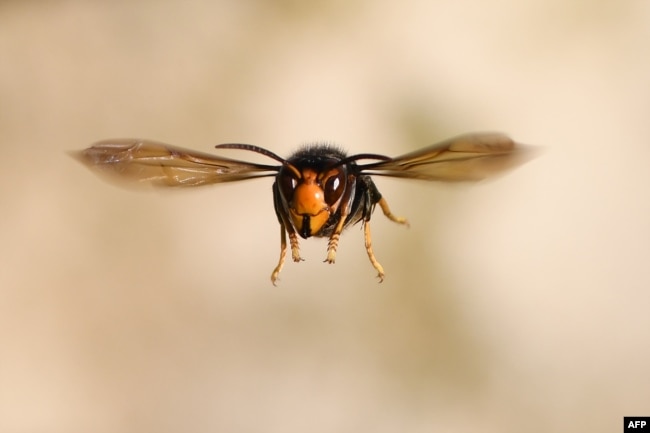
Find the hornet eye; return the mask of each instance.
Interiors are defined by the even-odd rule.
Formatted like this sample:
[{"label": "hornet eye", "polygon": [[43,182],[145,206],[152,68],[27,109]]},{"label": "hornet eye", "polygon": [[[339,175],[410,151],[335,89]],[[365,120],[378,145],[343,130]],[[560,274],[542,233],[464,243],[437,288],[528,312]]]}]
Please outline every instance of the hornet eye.
[{"label": "hornet eye", "polygon": [[284,197],[288,202],[292,200],[294,193],[294,191],[297,185],[297,181],[295,177],[290,172],[284,171],[279,175],[278,180],[281,192]]},{"label": "hornet eye", "polygon": [[327,178],[324,184],[324,189],[325,201],[329,206],[334,205],[338,201],[342,194],[345,189],[346,177],[345,172],[337,170],[335,173]]}]

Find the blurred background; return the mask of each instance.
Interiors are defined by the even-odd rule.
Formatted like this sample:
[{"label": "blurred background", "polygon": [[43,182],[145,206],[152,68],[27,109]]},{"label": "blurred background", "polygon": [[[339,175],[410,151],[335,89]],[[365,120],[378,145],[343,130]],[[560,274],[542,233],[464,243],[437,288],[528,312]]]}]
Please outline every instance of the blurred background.
[{"label": "blurred background", "polygon": [[[650,2],[637,0],[561,1],[295,1],[5,1],[0,2],[0,204],[0,432],[431,432],[509,432],[622,431],[623,415],[650,415],[650,302],[648,162],[650,155]],[[277,288],[268,280],[279,253],[279,230],[272,203],[271,178],[181,191],[133,191],[105,183],[65,154],[104,138],[143,137],[203,151],[223,142],[255,143],[286,157],[303,142],[331,141],[354,153],[402,154],[461,133],[485,130],[504,131],[521,142],[545,148],[540,157],[496,180],[472,185],[446,185],[378,178],[376,183],[396,214],[410,218],[410,229],[394,224],[377,212],[372,224],[375,253],[388,274],[380,285],[366,257],[360,225],[343,235],[335,265],[325,265],[326,240],[302,241],[303,263],[287,262]],[[227,156],[261,160],[253,154],[225,151]]]}]

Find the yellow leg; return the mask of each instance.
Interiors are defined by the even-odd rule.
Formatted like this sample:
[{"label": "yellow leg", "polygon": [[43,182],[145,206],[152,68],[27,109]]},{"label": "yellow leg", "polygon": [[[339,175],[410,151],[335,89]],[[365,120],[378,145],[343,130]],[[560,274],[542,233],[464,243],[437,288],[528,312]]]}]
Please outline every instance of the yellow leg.
[{"label": "yellow leg", "polygon": [[273,271],[271,277],[272,284],[275,286],[280,272],[282,269],[285,261],[287,249],[286,235],[284,226],[281,223],[281,251],[279,261],[277,265]]},{"label": "yellow leg", "polygon": [[[285,262],[287,250],[287,242],[286,237],[285,226],[281,223],[281,251],[279,260],[277,265],[273,271],[271,277],[272,284],[276,286],[276,282],[283,267]],[[299,253],[299,248],[298,239],[296,233],[290,230],[289,235],[290,244],[292,252],[292,257],[293,261],[298,262],[302,260]]]},{"label": "yellow leg", "polygon": [[372,265],[378,272],[377,278],[378,276],[380,284],[384,278],[384,272],[383,268],[376,258],[372,249],[371,235],[369,221],[364,221],[364,229],[365,247],[370,261]]},{"label": "yellow leg", "polygon": [[289,234],[289,238],[292,254],[292,259],[294,262],[298,262],[304,260],[300,257],[299,246],[299,242],[298,237],[295,231],[290,231]]},{"label": "yellow leg", "polygon": [[344,227],[344,224],[348,214],[347,209],[342,209],[341,217],[334,231],[330,237],[328,243],[327,257],[325,261],[326,262],[331,264],[335,262],[337,248],[341,233]]},{"label": "yellow leg", "polygon": [[406,218],[401,217],[397,217],[393,215],[388,205],[386,200],[382,197],[378,202],[378,203],[381,208],[384,215],[392,221],[401,224],[406,225],[408,228],[409,224]]}]

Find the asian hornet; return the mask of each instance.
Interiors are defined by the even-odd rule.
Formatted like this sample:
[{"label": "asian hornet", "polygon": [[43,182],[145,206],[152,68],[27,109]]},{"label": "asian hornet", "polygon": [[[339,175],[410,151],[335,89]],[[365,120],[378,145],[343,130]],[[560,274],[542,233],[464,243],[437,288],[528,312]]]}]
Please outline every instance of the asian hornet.
[{"label": "asian hornet", "polygon": [[99,172],[107,172],[131,180],[173,187],[188,187],[266,177],[275,177],[272,188],[274,207],[280,226],[280,258],[271,275],[271,280],[274,285],[285,262],[287,250],[287,234],[293,262],[301,261],[298,236],[305,239],[313,236],[329,238],[325,262],[334,263],[341,233],[347,227],[361,222],[364,229],[365,247],[370,261],[382,282],[385,272],[373,253],[369,221],[376,205],[380,207],[385,216],[396,223],[409,225],[405,218],[395,216],[372,180],[372,176],[384,176],[432,181],[476,181],[519,164],[530,158],[530,149],[517,144],[507,136],[496,133],[478,133],[462,135],[397,157],[366,153],[349,156],[339,148],[328,144],[314,144],[305,146],[285,159],[268,150],[254,145],[234,143],[216,145],[217,149],[233,149],[255,152],[276,161],[275,165],[259,164],[190,150],[142,139],[115,139],[101,141],[74,155],[86,165]]}]

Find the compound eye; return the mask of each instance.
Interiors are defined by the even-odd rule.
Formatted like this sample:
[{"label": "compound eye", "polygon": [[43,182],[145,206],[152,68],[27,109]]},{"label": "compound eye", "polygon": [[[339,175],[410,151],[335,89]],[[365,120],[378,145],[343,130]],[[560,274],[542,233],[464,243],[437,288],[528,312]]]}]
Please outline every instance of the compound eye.
[{"label": "compound eye", "polygon": [[279,176],[278,181],[280,187],[280,191],[287,202],[291,201],[293,197],[295,189],[298,183],[295,177],[291,173],[286,171],[282,171]]},{"label": "compound eye", "polygon": [[324,185],[324,189],[325,201],[328,205],[332,206],[338,201],[342,194],[345,188],[346,178],[346,174],[342,171],[336,170],[332,175],[326,178]]}]

